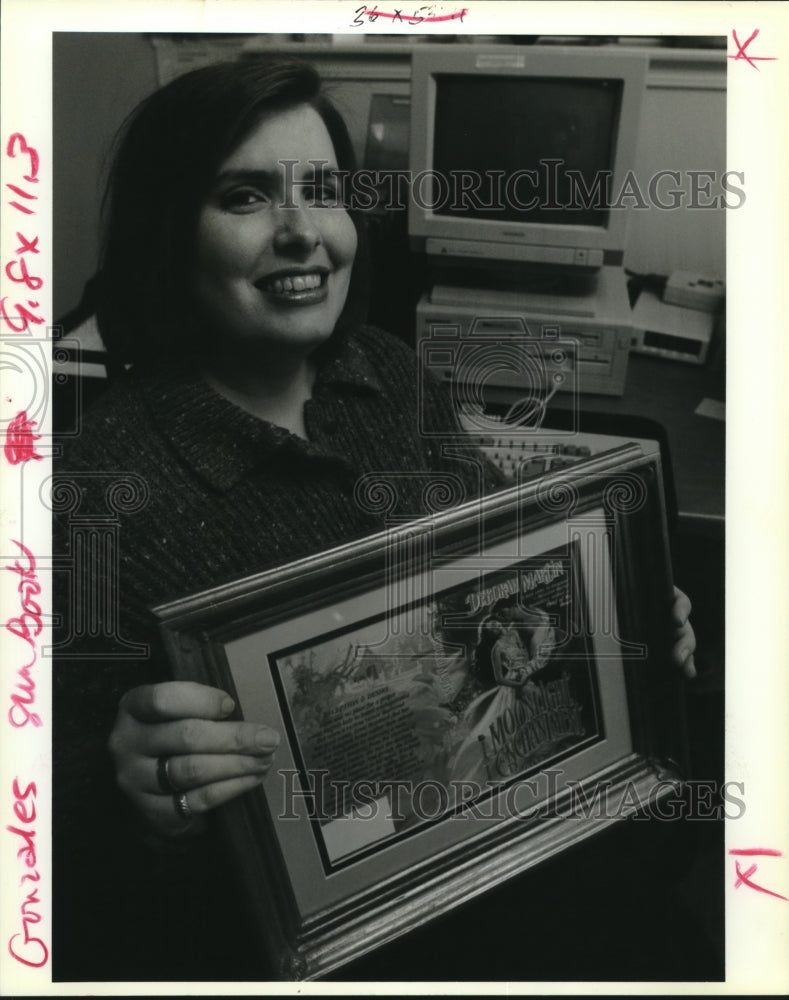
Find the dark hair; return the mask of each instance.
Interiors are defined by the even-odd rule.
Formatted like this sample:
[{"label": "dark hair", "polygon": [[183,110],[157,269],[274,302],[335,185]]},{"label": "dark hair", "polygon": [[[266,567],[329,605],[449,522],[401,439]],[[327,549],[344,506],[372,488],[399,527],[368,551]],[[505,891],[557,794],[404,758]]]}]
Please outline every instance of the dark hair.
[{"label": "dark hair", "polygon": [[474,651],[474,658],[472,668],[474,675],[487,687],[493,686],[496,682],[492,664],[492,649],[499,636],[499,630],[505,629],[505,623],[492,614],[480,621],[478,641]]},{"label": "dark hair", "polygon": [[[308,103],[321,116],[332,141],[340,170],[355,170],[353,148],[343,119],[323,92],[321,78],[313,67],[297,59],[276,58],[210,65],[182,75],[146,99],[134,110],[122,127],[103,202],[104,230],[97,293],[97,320],[106,348],[115,363],[150,362],[195,351],[198,334],[188,286],[197,217],[220,166],[265,115]],[[350,211],[360,241],[345,307],[336,327],[364,320],[367,277],[363,227],[357,213]]]}]

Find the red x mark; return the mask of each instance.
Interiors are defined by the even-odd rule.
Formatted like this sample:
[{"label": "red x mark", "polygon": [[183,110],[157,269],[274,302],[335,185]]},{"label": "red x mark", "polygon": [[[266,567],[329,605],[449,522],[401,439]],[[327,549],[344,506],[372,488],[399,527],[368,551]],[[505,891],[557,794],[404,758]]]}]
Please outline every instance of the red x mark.
[{"label": "red x mark", "polygon": [[[789,902],[789,898],[759,885],[751,880],[751,876],[757,871],[757,864],[753,864],[744,871],[740,868],[740,861],[735,861],[737,879],[734,886],[735,890],[744,884],[755,890]],[[749,849],[732,849],[728,852],[732,855],[747,856],[765,856],[782,857],[781,851],[763,848],[751,848]]]},{"label": "red x mark", "polygon": [[759,33],[759,29],[755,29],[745,42],[741,45],[735,29],[731,32],[738,51],[733,55],[728,55],[728,58],[736,60],[745,60],[754,68],[758,70],[757,61],[774,61],[778,57],[749,56],[745,51]]}]

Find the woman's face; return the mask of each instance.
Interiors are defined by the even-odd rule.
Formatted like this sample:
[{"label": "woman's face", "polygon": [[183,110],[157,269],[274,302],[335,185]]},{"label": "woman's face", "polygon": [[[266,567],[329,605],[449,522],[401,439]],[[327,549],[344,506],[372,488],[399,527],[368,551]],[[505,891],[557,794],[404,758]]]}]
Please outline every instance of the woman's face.
[{"label": "woman's face", "polygon": [[263,347],[274,353],[307,353],[330,337],[346,300],[357,241],[355,227],[340,200],[330,171],[338,169],[333,145],[323,120],[311,106],[303,105],[270,116],[259,124],[221,166],[209,196],[198,217],[194,292],[200,317],[210,333],[221,339],[230,338],[249,347]]}]

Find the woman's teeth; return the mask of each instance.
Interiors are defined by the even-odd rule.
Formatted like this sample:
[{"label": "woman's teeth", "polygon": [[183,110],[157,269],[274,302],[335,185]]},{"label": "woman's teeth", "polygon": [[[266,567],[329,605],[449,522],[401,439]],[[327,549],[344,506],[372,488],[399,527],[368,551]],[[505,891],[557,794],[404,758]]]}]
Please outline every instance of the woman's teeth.
[{"label": "woman's teeth", "polygon": [[309,274],[289,276],[266,281],[263,286],[264,290],[279,294],[295,292],[318,288],[322,282],[322,278],[320,274],[311,273]]}]

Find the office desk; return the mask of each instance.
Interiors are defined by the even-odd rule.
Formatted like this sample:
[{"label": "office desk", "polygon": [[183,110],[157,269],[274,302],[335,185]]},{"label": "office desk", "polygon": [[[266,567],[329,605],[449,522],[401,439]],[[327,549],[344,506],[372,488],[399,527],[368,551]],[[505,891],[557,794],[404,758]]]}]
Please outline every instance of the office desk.
[{"label": "office desk", "polygon": [[[578,398],[581,429],[598,415],[611,414],[621,426],[611,433],[627,434],[627,417],[652,420],[662,425],[666,432],[674,475],[680,521],[683,527],[715,535],[722,535],[725,510],[725,421],[695,414],[696,408],[705,397],[720,398],[720,392],[715,375],[703,367],[634,354],[630,356],[625,394],[621,397],[581,394]],[[557,396],[555,405],[549,407],[544,424],[550,426],[552,415],[568,419],[571,404],[568,396]],[[513,402],[512,391],[486,388],[486,397],[492,404]],[[634,436],[649,436],[633,431]]]},{"label": "office desk", "polygon": [[721,524],[725,514],[725,421],[696,414],[696,409],[703,399],[716,391],[705,368],[641,355],[631,355],[625,394],[620,398],[582,395],[579,400],[582,412],[625,414],[650,418],[662,424],[668,435],[675,480],[680,518],[684,521],[691,519]]}]

